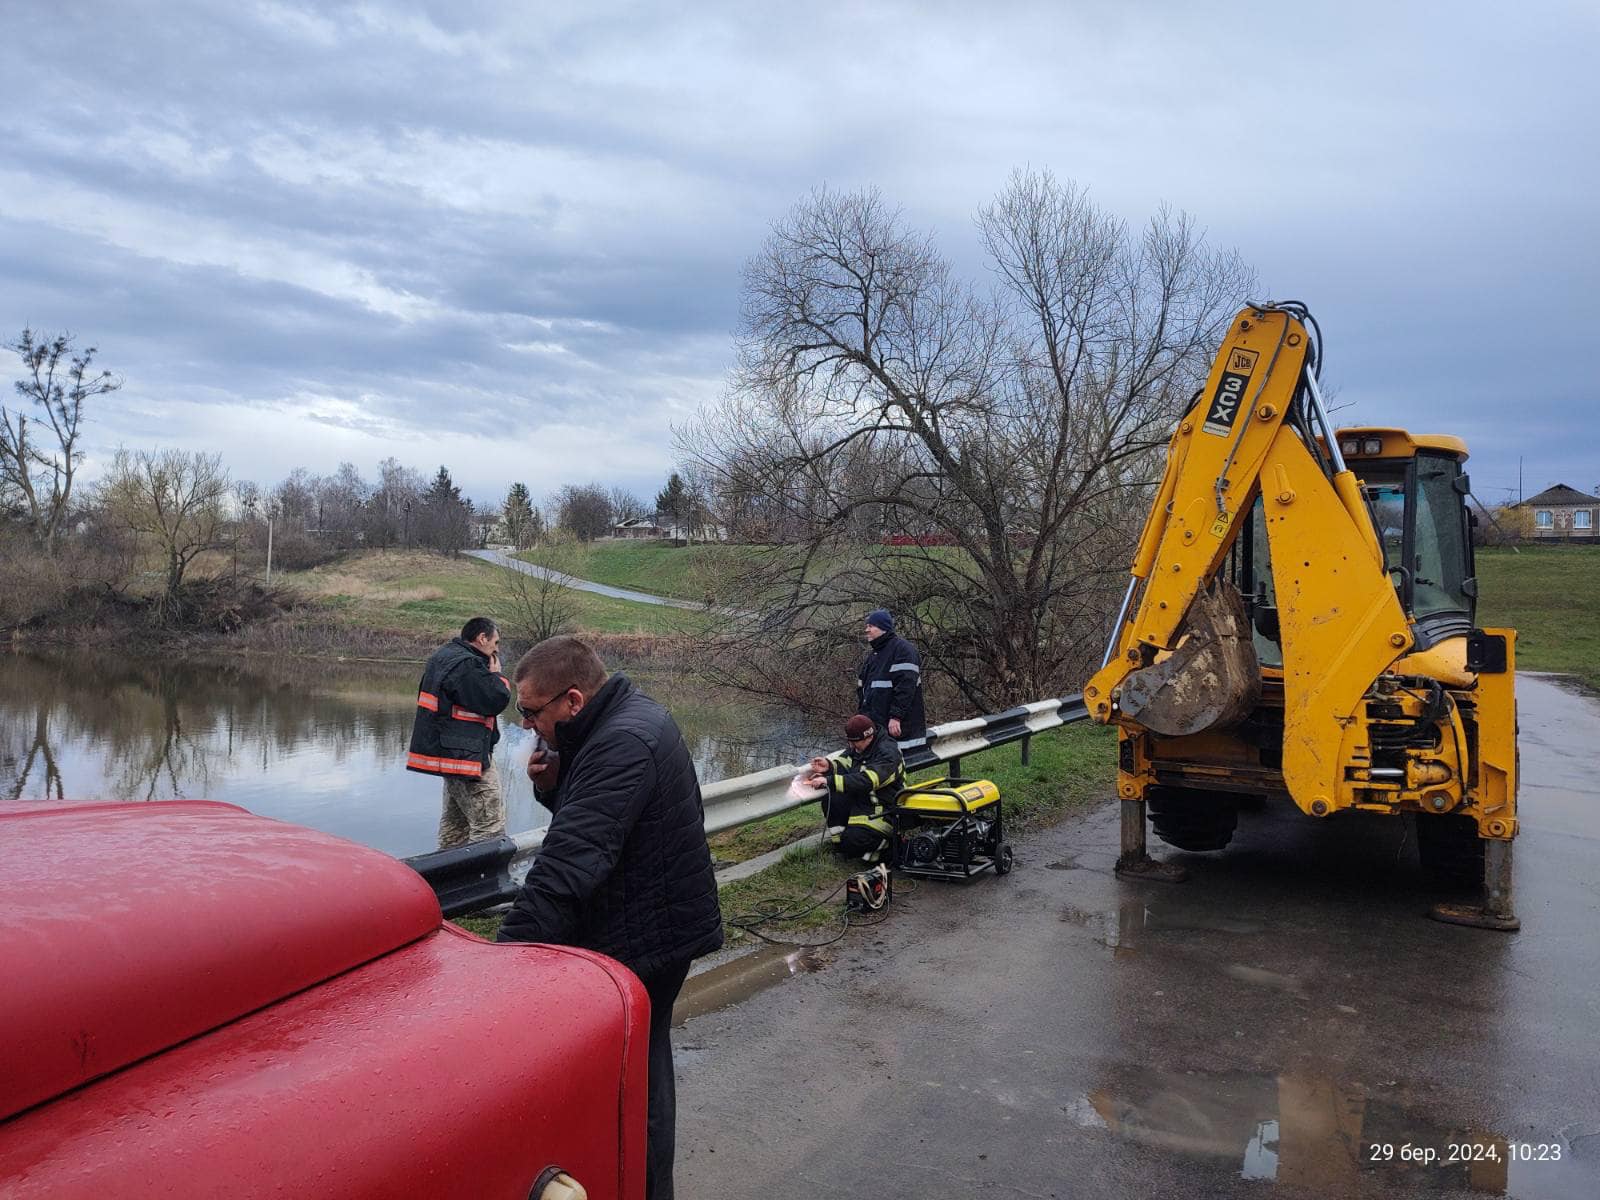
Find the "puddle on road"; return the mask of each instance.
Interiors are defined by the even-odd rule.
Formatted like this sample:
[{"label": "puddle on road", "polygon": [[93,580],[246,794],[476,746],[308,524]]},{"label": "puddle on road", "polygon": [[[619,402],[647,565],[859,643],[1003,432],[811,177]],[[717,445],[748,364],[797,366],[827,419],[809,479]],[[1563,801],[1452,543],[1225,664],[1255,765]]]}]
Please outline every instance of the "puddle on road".
[{"label": "puddle on road", "polygon": [[1463,1189],[1486,1194],[1593,1199],[1600,1163],[1586,1137],[1504,1135],[1452,1125],[1447,1118],[1412,1112],[1355,1084],[1304,1074],[1269,1075],[1188,1073],[1142,1068],[1119,1068],[1098,1088],[1075,1100],[1063,1110],[1080,1127],[1104,1129],[1129,1141],[1189,1157],[1233,1164],[1240,1178],[1281,1183],[1325,1195],[1339,1195],[1375,1183],[1394,1194]]},{"label": "puddle on road", "polygon": [[1064,922],[1096,930],[1094,940],[1120,956],[1132,952],[1143,941],[1155,935],[1191,933],[1223,933],[1238,936],[1250,936],[1262,933],[1265,927],[1258,922],[1215,915],[1176,906],[1157,906],[1141,899],[1130,899],[1114,910],[1099,911],[1087,910],[1068,905],[1060,910],[1059,919]]},{"label": "puddle on road", "polygon": [[704,972],[687,981],[674,1007],[673,1024],[678,1025],[689,1019],[741,1002],[797,974],[817,972],[827,965],[827,959],[813,949],[779,946],[766,946]]},{"label": "puddle on road", "polygon": [[1223,973],[1236,980],[1253,986],[1282,991],[1301,999],[1306,999],[1306,993],[1298,978],[1262,968],[1254,967],[1239,963],[1230,963],[1222,967]]}]

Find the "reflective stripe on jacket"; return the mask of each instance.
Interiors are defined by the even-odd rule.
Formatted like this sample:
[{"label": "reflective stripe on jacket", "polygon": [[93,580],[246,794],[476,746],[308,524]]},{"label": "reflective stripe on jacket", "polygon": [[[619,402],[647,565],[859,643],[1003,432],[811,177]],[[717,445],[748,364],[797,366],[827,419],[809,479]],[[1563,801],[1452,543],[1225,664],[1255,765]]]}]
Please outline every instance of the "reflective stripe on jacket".
[{"label": "reflective stripe on jacket", "polygon": [[509,704],[513,690],[505,676],[490,671],[487,657],[458,637],[440,648],[428,660],[419,685],[413,730],[406,762],[407,770],[442,776],[472,778],[480,777],[489,768],[493,747],[499,739],[497,716]]},{"label": "reflective stripe on jacket", "polygon": [[921,676],[921,657],[914,645],[898,635],[885,633],[871,643],[871,649],[858,671],[858,711],[871,717],[877,725],[887,728],[887,722],[893,717],[901,722],[900,740],[907,741],[926,736],[926,723]]},{"label": "reflective stripe on jacket", "polygon": [[[873,741],[861,753],[851,749],[842,757],[834,760],[827,781],[830,798],[843,797],[848,803],[848,824],[869,826],[883,833],[890,832],[884,815],[885,809],[893,804],[906,785],[903,757],[897,743],[881,727],[876,729]],[[835,811],[835,806],[830,803],[828,811]]]}]

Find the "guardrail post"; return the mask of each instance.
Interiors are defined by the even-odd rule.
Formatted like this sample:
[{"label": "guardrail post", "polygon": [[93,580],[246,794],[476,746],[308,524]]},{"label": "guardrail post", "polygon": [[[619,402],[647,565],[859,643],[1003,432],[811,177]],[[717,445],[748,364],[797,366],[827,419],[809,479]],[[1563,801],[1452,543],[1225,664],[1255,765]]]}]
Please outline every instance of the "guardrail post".
[{"label": "guardrail post", "polygon": [[957,756],[947,760],[949,764],[949,778],[955,778],[960,777],[961,773],[961,758]]},{"label": "guardrail post", "polygon": [[1031,733],[1023,736],[1020,743],[1020,759],[1021,765],[1026,766],[1030,764]]}]

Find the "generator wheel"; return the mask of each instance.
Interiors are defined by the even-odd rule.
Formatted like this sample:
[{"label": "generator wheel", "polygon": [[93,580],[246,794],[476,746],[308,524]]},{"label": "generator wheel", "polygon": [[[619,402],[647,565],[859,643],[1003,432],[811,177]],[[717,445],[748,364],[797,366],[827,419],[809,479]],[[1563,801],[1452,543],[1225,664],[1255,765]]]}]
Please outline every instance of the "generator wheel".
[{"label": "generator wheel", "polygon": [[1484,841],[1478,836],[1477,823],[1473,818],[1462,814],[1438,815],[1419,813],[1414,816],[1419,857],[1425,876],[1436,888],[1461,891],[1480,889],[1483,884],[1484,860]]},{"label": "generator wheel", "polygon": [[1010,873],[1013,868],[1014,860],[1013,849],[1009,843],[1001,843],[993,857],[994,868],[996,875],[1004,875]]},{"label": "generator wheel", "polygon": [[1146,791],[1145,798],[1154,831],[1161,840],[1179,849],[1190,851],[1214,851],[1224,849],[1231,841],[1237,825],[1237,799],[1232,795],[1187,788],[1153,787]]}]

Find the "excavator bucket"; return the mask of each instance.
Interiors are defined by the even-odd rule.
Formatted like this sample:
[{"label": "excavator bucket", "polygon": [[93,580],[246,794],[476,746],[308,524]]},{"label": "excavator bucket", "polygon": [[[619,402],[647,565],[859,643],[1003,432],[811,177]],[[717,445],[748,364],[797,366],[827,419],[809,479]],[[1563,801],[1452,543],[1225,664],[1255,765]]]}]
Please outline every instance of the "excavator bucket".
[{"label": "excavator bucket", "polygon": [[1196,596],[1181,627],[1179,644],[1168,658],[1131,673],[1120,686],[1119,699],[1121,712],[1156,733],[1178,737],[1236,725],[1256,707],[1261,695],[1260,669],[1243,600],[1235,586],[1218,578]]}]

